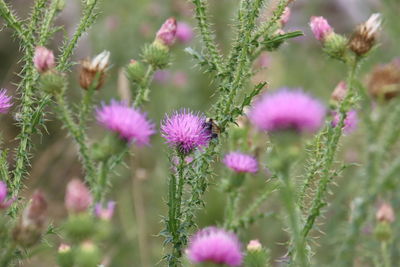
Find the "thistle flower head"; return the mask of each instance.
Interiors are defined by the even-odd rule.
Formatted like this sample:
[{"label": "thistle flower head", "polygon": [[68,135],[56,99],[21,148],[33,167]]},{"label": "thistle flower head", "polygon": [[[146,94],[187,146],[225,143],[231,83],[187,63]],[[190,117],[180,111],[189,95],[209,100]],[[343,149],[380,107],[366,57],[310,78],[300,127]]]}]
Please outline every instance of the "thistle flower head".
[{"label": "thistle flower head", "polygon": [[286,7],[285,7],[284,11],[280,19],[281,25],[284,26],[289,21],[291,14],[291,10],[288,6]]},{"label": "thistle flower head", "polygon": [[256,173],[258,170],[258,164],[257,159],[250,155],[239,152],[231,152],[225,156],[223,160],[223,163],[229,168],[239,173]]},{"label": "thistle flower head", "polygon": [[375,43],[378,31],[380,28],[382,20],[380,13],[376,13],[371,15],[369,19],[365,22],[357,27],[350,40],[349,45],[350,49],[355,53],[360,56],[365,54],[371,50]]},{"label": "thistle flower head", "polygon": [[149,144],[150,136],[155,133],[155,128],[154,124],[150,122],[147,118],[146,114],[137,109],[133,107],[128,106],[128,104],[124,102],[120,102],[114,100],[113,99],[109,105],[104,105],[96,110],[96,116],[97,120],[101,125],[110,130],[117,133],[120,137],[128,142],[135,142],[139,145]]},{"label": "thistle flower head", "polygon": [[[357,129],[358,120],[357,111],[355,110],[351,110],[347,112],[346,118],[344,121],[344,127],[343,129],[346,134],[348,134],[352,132]],[[340,114],[336,112],[333,112],[333,115],[332,126],[335,127],[339,124],[340,118]]]},{"label": "thistle flower head", "polygon": [[400,62],[396,59],[389,63],[376,66],[368,76],[368,81],[367,86],[370,94],[374,97],[380,99],[384,99],[388,100],[394,98],[399,94],[400,90]]},{"label": "thistle flower head", "polygon": [[94,210],[95,216],[103,220],[107,221],[111,220],[112,216],[113,216],[116,203],[113,201],[109,201],[106,207],[102,207],[104,206],[100,203],[97,203],[95,206]]},{"label": "thistle flower head", "polygon": [[329,24],[328,22],[324,17],[320,16],[319,17],[313,16],[310,20],[310,26],[313,33],[316,39],[322,42],[326,39],[326,37],[332,33],[333,33],[333,29]]},{"label": "thistle flower head", "polygon": [[89,190],[83,182],[82,182],[78,179],[72,179],[68,184],[67,186],[65,198],[65,205],[68,211],[74,213],[81,213],[86,211],[92,203],[92,196]]},{"label": "thistle flower head", "polygon": [[176,19],[172,17],[166,20],[159,30],[156,35],[156,42],[158,42],[168,47],[172,46],[174,43],[176,39],[177,27],[177,23]]},{"label": "thistle flower head", "polygon": [[80,80],[80,86],[84,89],[88,89],[93,86],[96,90],[102,87],[104,83],[105,79],[105,73],[108,66],[109,65],[110,53],[109,51],[104,51],[99,54],[92,59],[86,59],[82,61],[79,82]]},{"label": "thistle flower head", "polygon": [[347,85],[345,81],[340,81],[335,88],[331,95],[331,100],[338,102],[343,101],[348,91]]},{"label": "thistle flower head", "polygon": [[2,181],[0,181],[0,210],[4,210],[6,209],[13,203],[14,199],[8,199],[7,201],[8,189],[6,183]]},{"label": "thistle flower head", "polygon": [[4,113],[3,114],[7,113],[11,106],[13,105],[11,99],[12,101],[12,97],[7,95],[6,89],[0,89],[0,113]]},{"label": "thistle flower head", "polygon": [[167,115],[164,119],[161,126],[162,135],[170,146],[177,148],[180,152],[187,153],[191,152],[194,149],[205,146],[207,145],[211,137],[211,134],[206,127],[206,118],[204,115],[197,113],[193,113],[192,111],[183,109],[179,111],[175,112],[170,116]]},{"label": "thistle flower head", "polygon": [[262,246],[260,242],[258,241],[260,240],[252,240],[248,243],[247,247],[247,251],[260,251],[262,248]]},{"label": "thistle flower head", "polygon": [[385,222],[392,223],[395,221],[395,216],[394,211],[392,207],[389,203],[382,203],[379,208],[376,214],[376,219],[381,222]]},{"label": "thistle flower head", "polygon": [[250,121],[261,130],[271,131],[290,130],[295,130],[299,132],[315,132],[322,126],[325,115],[325,108],[319,101],[299,89],[295,90],[281,89],[276,92],[266,93],[259,99],[255,102],[249,114]]},{"label": "thistle flower head", "polygon": [[33,59],[35,67],[40,73],[45,72],[54,68],[55,66],[55,59],[54,55],[52,51],[42,46],[37,46],[35,49],[34,57]]},{"label": "thistle flower head", "polygon": [[210,262],[218,264],[225,264],[229,266],[241,266],[243,257],[241,250],[241,245],[237,237],[233,233],[227,232],[225,230],[214,227],[207,227],[196,233],[190,240],[188,248],[186,252],[191,262],[195,264],[205,262]]},{"label": "thistle flower head", "polygon": [[194,34],[191,26],[188,24],[184,22],[178,22],[177,25],[176,37],[178,41],[185,44],[189,42],[193,39]]}]

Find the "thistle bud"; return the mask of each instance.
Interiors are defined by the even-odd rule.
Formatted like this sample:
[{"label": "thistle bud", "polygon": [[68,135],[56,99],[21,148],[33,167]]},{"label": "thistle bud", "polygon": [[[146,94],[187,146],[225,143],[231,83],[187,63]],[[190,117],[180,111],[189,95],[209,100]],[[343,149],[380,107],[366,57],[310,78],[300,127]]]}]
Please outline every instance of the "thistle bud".
[{"label": "thistle bud", "polygon": [[114,211],[116,203],[113,201],[109,201],[106,207],[103,207],[101,203],[97,203],[94,210],[95,216],[101,219],[106,221],[110,221],[114,213]]},{"label": "thistle bud", "polygon": [[382,203],[379,208],[376,214],[376,219],[381,222],[385,222],[392,223],[395,221],[395,215],[392,206],[388,203]]},{"label": "thistle bud", "polygon": [[42,192],[36,191],[33,195],[28,205],[23,212],[22,216],[18,224],[13,232],[13,237],[15,241],[19,244],[24,247],[29,247],[37,243],[41,237],[43,231],[45,226],[47,207],[47,202]]},{"label": "thistle bud", "polygon": [[156,69],[162,69],[166,67],[168,65],[170,57],[169,51],[167,46],[164,45],[159,42],[155,42],[151,44],[146,46],[145,47],[143,51],[143,57],[146,62],[151,65]]},{"label": "thistle bud", "polygon": [[322,42],[324,42],[328,35],[332,34],[334,32],[332,28],[324,17],[320,16],[319,17],[313,16],[310,20],[310,27],[316,39]]},{"label": "thistle bud", "polygon": [[39,83],[39,88],[43,90],[46,93],[53,95],[59,94],[63,92],[66,88],[68,83],[66,77],[62,74],[55,71],[49,71],[44,73],[40,76]]},{"label": "thistle bud", "polygon": [[331,101],[335,102],[339,102],[343,101],[343,100],[347,94],[348,90],[348,89],[347,85],[345,81],[340,81],[336,87],[335,88],[331,95]]},{"label": "thistle bud", "polygon": [[76,263],[78,267],[91,267],[98,266],[101,260],[101,257],[100,252],[98,248],[94,243],[90,241],[85,241],[87,242],[82,243],[78,249],[76,255]]},{"label": "thistle bud", "polygon": [[155,42],[163,45],[167,47],[169,47],[173,45],[176,39],[177,25],[176,19],[172,17],[166,20],[159,30],[156,35]]},{"label": "thistle bud", "polygon": [[57,258],[57,262],[60,267],[72,267],[74,264],[74,260],[73,253],[70,246],[66,244],[61,244],[58,249]]},{"label": "thistle bud", "polygon": [[97,90],[103,86],[105,80],[106,70],[109,64],[110,52],[108,51],[104,51],[91,60],[87,59],[83,60],[81,64],[80,77],[80,86],[85,89],[93,88]]},{"label": "thistle bud", "polygon": [[35,48],[34,58],[33,59],[35,67],[38,71],[38,72],[42,73],[52,69],[55,67],[55,60],[54,55],[52,51],[42,46],[39,46]]},{"label": "thistle bud", "polygon": [[323,44],[323,48],[324,52],[328,54],[331,58],[338,59],[344,61],[345,59],[345,52],[346,54],[348,39],[343,36],[335,33],[331,33],[325,37]]},{"label": "thistle bud", "polygon": [[369,92],[373,97],[378,98],[382,98],[387,100],[391,99],[395,97],[399,94],[400,90],[400,63],[394,59],[392,62],[387,64],[376,66],[369,75],[368,78],[367,85]]},{"label": "thistle bud", "polygon": [[70,213],[81,213],[87,211],[87,210],[92,203],[92,196],[89,190],[85,185],[85,184],[78,179],[73,179],[68,183],[66,192],[65,201],[65,205],[67,209]]},{"label": "thistle bud", "polygon": [[132,59],[126,68],[126,74],[128,78],[131,82],[138,83],[140,83],[143,79],[145,75],[146,70],[142,63]]},{"label": "thistle bud", "polygon": [[7,197],[8,191],[6,183],[2,181],[0,181],[0,210],[5,210],[13,203],[14,199],[8,199],[7,201]]},{"label": "thistle bud", "polygon": [[357,27],[350,40],[349,46],[352,51],[359,56],[363,55],[370,51],[375,44],[377,33],[380,27],[381,23],[381,15],[378,13],[376,13],[371,15],[369,19],[365,22]]},{"label": "thistle bud", "polygon": [[250,252],[259,251],[262,249],[262,246],[260,242],[258,241],[260,240],[252,240],[248,243],[247,247],[247,251],[252,251]]}]

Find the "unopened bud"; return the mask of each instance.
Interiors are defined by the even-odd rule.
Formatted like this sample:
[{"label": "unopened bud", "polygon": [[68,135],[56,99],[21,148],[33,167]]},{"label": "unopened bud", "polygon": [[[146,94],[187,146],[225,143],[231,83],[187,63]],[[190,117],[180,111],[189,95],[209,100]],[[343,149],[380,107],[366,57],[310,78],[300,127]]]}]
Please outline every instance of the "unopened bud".
[{"label": "unopened bud", "polygon": [[382,242],[386,242],[390,240],[391,239],[393,235],[393,231],[391,226],[390,223],[389,223],[385,221],[380,221],[376,226],[374,230],[375,237],[380,241]]},{"label": "unopened bud", "polygon": [[106,207],[103,207],[101,203],[97,203],[94,210],[95,216],[101,219],[106,221],[110,221],[114,213],[114,211],[116,203],[113,201],[109,201]]},{"label": "unopened bud", "polygon": [[55,60],[54,55],[52,51],[42,46],[39,46],[35,48],[35,52],[33,60],[34,62],[35,67],[38,71],[38,72],[42,73],[52,69],[55,67]]},{"label": "unopened bud", "polygon": [[40,239],[45,226],[46,217],[47,209],[47,202],[42,192],[36,191],[33,195],[28,205],[23,212],[22,216],[18,224],[13,232],[13,237],[15,241],[19,244],[24,247],[28,247],[32,246],[37,243]]},{"label": "unopened bud", "polygon": [[90,241],[85,241],[87,242],[82,243],[78,249],[76,255],[76,263],[78,267],[91,267],[98,266],[101,260],[101,257],[100,252],[98,248],[94,243]]},{"label": "unopened bud", "polygon": [[81,213],[77,214],[73,214],[69,216],[67,221],[64,226],[65,231],[68,238],[73,241],[76,242],[81,242],[79,241],[85,240],[93,236],[94,232],[96,231],[95,226],[95,222],[94,218],[92,214],[86,213]]},{"label": "unopened bud", "polygon": [[104,51],[98,55],[94,58],[92,60],[86,59],[81,63],[80,78],[80,86],[85,89],[93,88],[97,90],[103,86],[105,79],[106,74],[106,70],[109,64],[110,52],[108,51]]},{"label": "unopened bud", "polygon": [[334,102],[339,102],[343,101],[343,100],[347,94],[348,90],[348,89],[347,85],[345,81],[340,81],[336,87],[335,88],[331,95],[331,100]]},{"label": "unopened bud", "polygon": [[87,211],[87,210],[92,203],[92,196],[89,190],[85,185],[85,184],[78,179],[73,179],[68,183],[65,198],[65,205],[67,209],[70,213],[81,213]]},{"label": "unopened bud", "polygon": [[168,47],[158,42],[155,42],[151,44],[146,46],[145,47],[143,51],[143,57],[146,62],[151,65],[156,69],[162,69],[166,67],[168,65],[170,58]]},{"label": "unopened bud", "polygon": [[156,36],[155,42],[157,42],[165,46],[169,47],[173,45],[176,39],[177,25],[176,19],[174,18],[170,18],[166,20],[157,33]]},{"label": "unopened bud", "polygon": [[326,53],[332,58],[344,61],[345,59],[345,52],[346,54],[348,39],[343,36],[332,32],[332,33],[326,36],[324,40],[323,47],[324,52]]},{"label": "unopened bud", "polygon": [[44,73],[40,76],[39,83],[39,88],[45,92],[46,93],[53,95],[59,94],[63,92],[66,88],[68,83],[66,77],[62,74],[55,71],[49,71]]},{"label": "unopened bud", "polygon": [[144,78],[146,70],[142,63],[132,59],[128,65],[126,69],[126,74],[128,78],[131,82],[138,83],[142,82],[142,81]]},{"label": "unopened bud", "polygon": [[365,22],[357,27],[350,40],[349,45],[350,49],[356,54],[360,56],[365,54],[370,51],[373,46],[375,45],[377,34],[381,24],[381,15],[378,13],[376,13],[371,15],[369,19]]},{"label": "unopened bud", "polygon": [[310,27],[316,39],[322,42],[324,42],[327,36],[333,33],[333,28],[332,28],[324,17],[320,16],[319,17],[313,16],[310,20]]},{"label": "unopened bud", "polygon": [[247,251],[260,251],[262,248],[262,246],[260,242],[258,241],[260,240],[252,240],[248,243],[247,247]]},{"label": "unopened bud", "polygon": [[379,208],[376,214],[376,219],[381,222],[385,222],[392,223],[395,221],[395,215],[392,206],[388,203],[382,203]]},{"label": "unopened bud", "polygon": [[70,246],[66,244],[61,244],[58,249],[57,260],[58,265],[61,267],[72,267],[74,264],[74,258],[73,253]]}]

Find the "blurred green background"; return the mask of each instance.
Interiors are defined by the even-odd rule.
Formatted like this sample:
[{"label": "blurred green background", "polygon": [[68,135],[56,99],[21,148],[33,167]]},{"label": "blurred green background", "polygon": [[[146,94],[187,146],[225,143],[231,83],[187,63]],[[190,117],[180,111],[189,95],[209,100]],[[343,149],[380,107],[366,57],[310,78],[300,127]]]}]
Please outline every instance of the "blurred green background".
[{"label": "blurred green background", "polygon": [[[365,77],[374,65],[388,62],[399,56],[400,26],[398,19],[400,4],[398,0],[298,0],[291,5],[292,15],[284,30],[304,30],[304,36],[289,41],[277,52],[267,54],[267,68],[257,74],[254,80],[267,80],[271,89],[282,87],[301,87],[315,95],[328,105],[329,97],[336,84],[344,79],[346,70],[344,65],[329,59],[321,52],[320,45],[313,37],[307,23],[312,15],[324,15],[337,32],[349,36],[356,25],[366,20],[371,13],[382,12],[384,21],[379,47],[361,69],[361,77]],[[135,157],[127,161],[112,178],[113,187],[110,199],[117,201],[117,210],[114,218],[115,234],[110,243],[105,245],[105,256],[110,266],[154,266],[160,263],[163,239],[156,234],[162,229],[161,218],[166,212],[166,185],[169,169],[167,165],[167,148],[160,136],[156,134],[150,147],[135,149]],[[153,41],[155,33],[166,18],[172,16],[195,27],[191,3],[184,0],[102,0],[99,8],[101,15],[88,34],[81,39],[74,57],[76,62],[86,57],[90,57],[104,50],[111,51],[111,66],[106,83],[97,96],[98,102],[120,97],[118,92],[125,86],[120,70],[132,59],[139,59],[143,44]],[[81,171],[75,147],[53,115],[48,114],[47,133],[34,137],[36,147],[33,154],[31,173],[24,194],[28,196],[35,188],[42,188],[46,193],[50,203],[49,220],[58,226],[67,215],[63,205],[65,185],[71,178],[80,176]],[[157,80],[153,82],[150,102],[144,108],[158,125],[164,114],[183,107],[206,112],[213,102],[212,95],[217,85],[210,78],[183,49],[189,46],[202,50],[198,37],[186,44],[178,43],[172,49],[173,61],[163,80]],[[351,167],[337,182],[333,190],[335,196],[325,215],[324,224],[320,226],[326,235],[320,234],[316,256],[322,267],[332,261],[335,237],[339,235],[345,226],[349,208],[349,202],[357,193],[357,181],[353,180],[355,168]],[[240,239],[245,243],[256,238],[271,250],[274,261],[285,255],[285,247],[280,244],[287,240],[280,214],[276,214],[259,221]],[[15,84],[18,80],[20,51],[9,30],[2,28],[0,35],[0,87],[9,89],[12,94],[17,95]],[[223,53],[227,53],[232,37],[231,27],[239,0],[209,0],[217,41]],[[225,200],[218,186],[212,186],[206,196],[207,208],[198,215],[199,226],[213,225],[222,221]],[[363,143],[359,140],[363,130],[362,124],[358,131],[343,139],[342,159],[351,162],[362,162]],[[65,34],[71,34],[79,18],[81,2],[69,0],[56,24],[65,25]],[[243,210],[266,182],[268,177],[264,171],[248,179],[246,192],[243,196]],[[54,237],[54,248],[43,248],[44,253],[40,253],[20,266],[54,266],[54,254],[59,241]],[[2,134],[9,148],[15,147],[14,137],[19,133],[13,119],[14,114],[1,117],[0,123]],[[69,100],[77,104],[81,94],[77,81],[77,66],[70,72]],[[24,17],[33,1],[23,0],[11,0],[10,4],[17,10],[20,17]],[[262,208],[266,211],[280,211],[275,194]],[[98,141],[104,131],[93,121],[89,136]],[[212,183],[217,184],[227,173],[219,162]],[[59,32],[48,46],[57,51],[64,33]],[[263,12],[263,19],[267,18],[275,4],[272,0]],[[362,249],[367,255],[371,246]],[[127,166],[134,167],[132,173]],[[260,149],[266,149],[266,143]]]}]

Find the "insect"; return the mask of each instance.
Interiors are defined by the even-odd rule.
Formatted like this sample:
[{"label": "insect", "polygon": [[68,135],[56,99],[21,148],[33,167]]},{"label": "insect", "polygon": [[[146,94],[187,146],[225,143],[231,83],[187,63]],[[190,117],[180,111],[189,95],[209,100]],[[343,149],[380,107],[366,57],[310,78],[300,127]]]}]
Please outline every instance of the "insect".
[{"label": "insect", "polygon": [[217,139],[221,132],[221,130],[217,123],[211,118],[207,118],[205,123],[204,126],[206,130],[210,132],[212,140],[213,139]]}]

